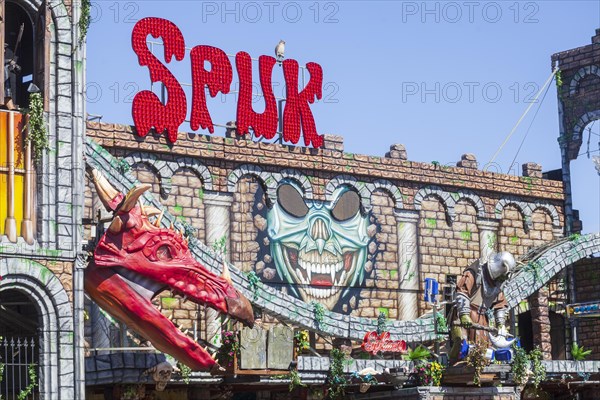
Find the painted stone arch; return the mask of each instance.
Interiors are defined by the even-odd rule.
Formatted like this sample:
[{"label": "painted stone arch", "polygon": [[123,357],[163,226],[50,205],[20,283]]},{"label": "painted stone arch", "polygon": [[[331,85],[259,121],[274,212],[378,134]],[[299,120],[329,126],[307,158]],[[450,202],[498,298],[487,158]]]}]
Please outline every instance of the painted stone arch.
[{"label": "painted stone arch", "polygon": [[139,152],[134,152],[125,157],[121,160],[131,167],[137,164],[142,164],[147,166],[154,171],[159,179],[160,184],[161,196],[164,198],[168,197],[172,190],[172,178],[178,171],[187,169],[193,172],[202,181],[204,190],[213,190],[212,175],[206,166],[196,159],[189,157],[183,157],[171,160],[160,159],[154,154]]},{"label": "painted stone arch", "polygon": [[462,200],[466,202],[471,204],[475,209],[479,218],[486,218],[485,206],[481,198],[476,194],[471,191],[467,190],[458,190],[460,191],[450,193],[456,204],[458,202]]},{"label": "painted stone arch", "polygon": [[235,169],[228,175],[227,184],[227,189],[229,193],[234,193],[237,184],[243,176],[253,176],[258,180],[263,187],[270,201],[276,201],[276,196],[277,182],[272,173],[264,171],[259,166],[250,164],[244,164]]},{"label": "painted stone arch", "polygon": [[380,179],[368,184],[367,182],[366,187],[370,194],[370,199],[374,191],[382,191],[388,194],[393,201],[395,210],[399,210],[404,208],[403,201],[403,197],[401,192],[399,188],[395,185],[389,181],[384,179]]},{"label": "painted stone arch", "polygon": [[430,197],[434,197],[440,201],[447,213],[447,218],[450,222],[454,221],[456,215],[455,206],[458,201],[463,200],[471,204],[475,209],[479,218],[486,218],[485,206],[481,198],[476,194],[468,190],[460,190],[452,192],[443,189],[434,185],[422,188],[415,194],[414,201],[415,210],[420,210],[422,201]]},{"label": "painted stone arch", "polygon": [[582,67],[574,76],[570,83],[569,88],[569,94],[572,95],[576,94],[581,80],[586,77],[590,75],[594,75],[600,78],[600,70],[598,66],[594,65],[587,65],[589,66]]},{"label": "painted stone arch", "polygon": [[54,273],[39,263],[27,259],[11,258],[0,259],[0,291],[9,290],[17,290],[26,295],[36,306],[40,320],[41,329],[39,354],[40,358],[40,397],[45,399],[74,398],[74,372],[73,318],[69,298],[61,283]]},{"label": "painted stone arch", "polygon": [[281,171],[273,174],[273,178],[275,179],[276,187],[283,181],[292,181],[296,183],[303,192],[304,198],[309,199],[313,199],[313,188],[311,183],[308,177],[298,171],[294,169],[285,169]]},{"label": "painted stone arch", "polygon": [[558,211],[555,206],[547,203],[536,202],[531,205],[531,211],[532,213],[539,209],[545,211],[550,216],[552,220],[552,224],[554,228],[560,228],[560,217]]},{"label": "painted stone arch", "polygon": [[337,189],[342,186],[346,186],[355,190],[359,195],[361,199],[361,204],[365,211],[370,211],[371,207],[371,192],[365,183],[359,181],[354,177],[350,175],[338,175],[331,179],[327,184],[325,190],[325,194],[326,200],[330,202],[334,200],[334,194]]},{"label": "painted stone arch", "polygon": [[600,119],[600,110],[592,110],[594,111],[587,112],[580,117],[577,122],[573,128],[572,137],[571,141],[577,141],[581,142],[583,137],[583,131],[586,126],[592,122]]},{"label": "painted stone arch", "polygon": [[551,204],[543,202],[537,202],[533,203],[525,201],[523,199],[516,197],[506,197],[508,198],[503,198],[498,201],[495,207],[495,214],[496,218],[500,218],[505,207],[511,205],[518,209],[522,214],[524,222],[524,228],[527,230],[531,229],[532,223],[532,216],[535,211],[539,209],[543,210],[548,213],[552,220],[552,224],[554,228],[560,228],[560,219],[559,214],[555,206]]},{"label": "painted stone arch", "polygon": [[414,205],[415,209],[419,211],[421,210],[423,201],[431,197],[436,198],[442,205],[446,213],[447,220],[451,222],[455,219],[455,212],[454,208],[455,200],[451,197],[450,193],[446,192],[438,186],[427,186],[422,188],[415,194],[414,201]]}]

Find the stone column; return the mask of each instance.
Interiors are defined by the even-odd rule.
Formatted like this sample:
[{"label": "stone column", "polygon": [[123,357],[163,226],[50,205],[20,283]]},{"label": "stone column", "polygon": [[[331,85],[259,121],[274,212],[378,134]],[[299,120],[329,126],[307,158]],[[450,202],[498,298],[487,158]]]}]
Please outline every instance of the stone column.
[{"label": "stone column", "polygon": [[78,252],[73,272],[74,324],[74,336],[73,340],[74,344],[74,380],[75,398],[85,398],[85,364],[84,343],[85,339],[84,330],[84,272],[87,265],[87,253]]},{"label": "stone column", "polygon": [[543,288],[529,297],[532,320],[533,336],[534,345],[540,346],[544,360],[551,360],[552,356],[551,355],[552,350],[551,337],[550,333],[551,329],[548,306],[548,297],[549,293],[547,288]]},{"label": "stone column", "polygon": [[418,253],[418,223],[419,215],[418,211],[402,210],[396,213],[398,244],[399,284],[398,301],[398,319],[403,320],[412,320],[418,318],[419,314],[418,305],[418,298],[420,277]]},{"label": "stone column", "polygon": [[[222,257],[229,262],[230,244],[230,221],[231,205],[233,201],[233,197],[230,193],[206,192],[203,201],[205,208],[205,226],[206,244],[211,247],[215,243],[225,237],[225,251]],[[221,320],[218,311],[211,308],[206,308],[206,340],[210,343],[220,346],[221,342],[220,340]]]},{"label": "stone column", "polygon": [[477,219],[477,224],[479,232],[480,244],[480,262],[484,263],[487,261],[490,255],[498,250],[498,237],[499,221],[490,219]]}]

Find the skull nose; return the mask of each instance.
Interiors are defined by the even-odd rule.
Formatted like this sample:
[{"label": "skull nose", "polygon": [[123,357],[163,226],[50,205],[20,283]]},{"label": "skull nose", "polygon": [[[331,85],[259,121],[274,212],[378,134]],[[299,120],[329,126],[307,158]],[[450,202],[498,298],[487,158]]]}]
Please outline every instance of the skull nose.
[{"label": "skull nose", "polygon": [[325,221],[321,218],[314,219],[311,229],[311,236],[314,241],[320,240],[327,241],[330,235],[329,230]]}]

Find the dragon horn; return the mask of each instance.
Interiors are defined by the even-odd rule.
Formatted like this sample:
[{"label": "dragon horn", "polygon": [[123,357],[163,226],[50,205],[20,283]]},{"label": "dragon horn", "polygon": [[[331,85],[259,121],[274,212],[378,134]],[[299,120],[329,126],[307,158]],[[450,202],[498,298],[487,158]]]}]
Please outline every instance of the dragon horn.
[{"label": "dragon horn", "polygon": [[159,209],[152,206],[143,206],[143,210],[144,214],[150,217],[151,216],[159,215],[160,214],[164,212],[164,211],[159,210]]},{"label": "dragon horn", "polygon": [[151,184],[142,184],[135,187],[128,192],[120,208],[120,211],[127,212],[131,211],[135,206],[139,198],[143,193],[151,188]]},{"label": "dragon horn", "polygon": [[123,226],[123,222],[119,216],[115,216],[110,225],[108,229],[108,230],[114,234],[115,234],[119,233],[122,230]]},{"label": "dragon horn", "polygon": [[231,284],[232,284],[232,282],[229,270],[226,262],[223,262],[223,270],[222,275],[221,277]]},{"label": "dragon horn", "polygon": [[163,209],[158,216],[154,223],[154,224],[156,227],[160,227],[161,220],[163,216],[164,212],[164,209]]},{"label": "dragon horn", "polygon": [[109,211],[115,211],[120,202],[123,200],[124,195],[112,186],[109,181],[105,178],[101,172],[94,168],[90,171],[88,168],[88,172],[94,184],[97,193],[100,200],[108,212]]}]

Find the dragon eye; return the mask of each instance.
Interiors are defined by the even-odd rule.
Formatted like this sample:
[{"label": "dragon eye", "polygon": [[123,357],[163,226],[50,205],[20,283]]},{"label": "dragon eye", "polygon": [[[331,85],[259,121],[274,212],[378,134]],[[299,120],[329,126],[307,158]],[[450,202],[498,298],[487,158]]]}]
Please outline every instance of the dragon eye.
[{"label": "dragon eye", "polygon": [[279,205],[288,213],[293,216],[299,218],[306,216],[309,210],[304,201],[301,195],[293,185],[287,184],[282,184],[277,190],[277,197]]},{"label": "dragon eye", "polygon": [[360,198],[358,194],[352,190],[348,190],[341,195],[331,212],[332,216],[339,221],[344,221],[349,219],[353,217],[358,213],[360,206]]},{"label": "dragon eye", "polygon": [[156,255],[157,259],[163,261],[167,261],[172,260],[172,256],[170,247],[167,245],[161,245],[156,251]]}]

